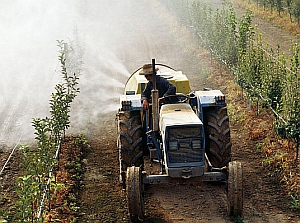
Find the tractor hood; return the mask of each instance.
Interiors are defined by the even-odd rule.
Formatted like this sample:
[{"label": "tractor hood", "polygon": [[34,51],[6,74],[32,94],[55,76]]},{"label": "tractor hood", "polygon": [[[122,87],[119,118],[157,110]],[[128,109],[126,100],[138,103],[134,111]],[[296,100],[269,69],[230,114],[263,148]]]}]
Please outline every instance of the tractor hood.
[{"label": "tractor hood", "polygon": [[174,104],[162,105],[160,113],[160,128],[165,156],[164,157],[164,161],[166,165],[166,171],[169,176],[177,178],[186,178],[199,176],[203,176],[204,160],[203,134],[202,129],[203,125],[201,121],[194,112],[189,104],[184,103],[180,104]]},{"label": "tractor hood", "polygon": [[172,126],[184,126],[197,125],[202,126],[203,123],[201,121],[198,117],[194,112],[189,104],[183,103],[181,104],[167,104],[162,106],[160,112],[160,130],[162,135],[164,135],[166,128]]}]

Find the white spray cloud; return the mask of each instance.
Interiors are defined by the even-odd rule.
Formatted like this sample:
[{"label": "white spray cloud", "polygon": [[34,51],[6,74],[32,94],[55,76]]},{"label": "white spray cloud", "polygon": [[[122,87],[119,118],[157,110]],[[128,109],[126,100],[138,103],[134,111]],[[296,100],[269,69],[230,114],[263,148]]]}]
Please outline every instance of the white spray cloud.
[{"label": "white spray cloud", "polygon": [[75,40],[78,50],[82,50],[82,69],[79,83],[81,91],[73,106],[72,117],[78,127],[83,129],[86,123],[95,121],[104,113],[111,112],[115,113],[118,107],[118,98],[130,73],[145,63],[151,62],[151,58],[157,58],[160,63],[181,58],[175,55],[180,51],[173,48],[172,52],[165,52],[170,46],[174,48],[174,43],[168,39],[160,38],[161,33],[171,32],[159,18],[159,3],[154,0],[147,0],[143,1],[137,0],[75,0],[0,0],[0,47],[1,51],[0,68],[0,144],[16,143],[20,137],[22,142],[34,137],[30,121],[35,117],[44,117],[49,115],[49,100],[56,84],[61,81],[60,70],[60,65],[58,61],[58,49],[56,40],[62,40],[66,42]]}]

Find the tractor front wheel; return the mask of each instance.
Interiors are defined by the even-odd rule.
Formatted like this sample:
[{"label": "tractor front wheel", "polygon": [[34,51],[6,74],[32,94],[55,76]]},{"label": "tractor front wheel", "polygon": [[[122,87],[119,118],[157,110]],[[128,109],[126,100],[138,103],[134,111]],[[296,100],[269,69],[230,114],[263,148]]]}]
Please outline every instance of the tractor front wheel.
[{"label": "tractor front wheel", "polygon": [[228,171],[227,192],[227,197],[228,215],[231,216],[242,216],[243,208],[243,185],[242,170],[242,166],[240,162],[239,162],[234,161],[229,163],[228,167]]},{"label": "tractor front wheel", "polygon": [[131,166],[133,167],[127,167],[126,185],[126,189],[128,205],[129,212],[130,218],[132,222],[138,222],[143,220],[144,218],[144,203],[143,194],[142,175],[142,171],[140,167]]}]

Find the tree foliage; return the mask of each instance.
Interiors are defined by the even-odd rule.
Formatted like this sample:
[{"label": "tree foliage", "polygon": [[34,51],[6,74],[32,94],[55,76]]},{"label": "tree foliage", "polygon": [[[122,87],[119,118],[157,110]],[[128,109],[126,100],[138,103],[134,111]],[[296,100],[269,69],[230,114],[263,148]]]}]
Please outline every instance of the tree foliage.
[{"label": "tree foliage", "polygon": [[263,7],[265,10],[270,9],[272,12],[274,8],[278,12],[278,16],[281,16],[281,13],[285,11],[289,14],[292,21],[293,16],[297,21],[299,25],[300,19],[300,0],[256,0],[259,6],[263,6]]},{"label": "tree foliage", "polygon": [[[293,44],[292,48],[294,53],[293,58],[288,58],[284,54],[280,53],[280,49],[269,49],[268,45],[263,43],[261,35],[255,31],[251,24],[252,16],[251,11],[247,11],[241,18],[237,18],[232,6],[229,2],[224,1],[221,8],[215,10],[207,4],[197,1],[189,2],[189,4],[183,4],[188,7],[188,18],[184,20],[189,22],[188,26],[193,27],[194,31],[199,37],[199,43],[208,49],[220,63],[226,64],[233,72],[236,81],[246,92],[249,99],[262,101],[263,105],[271,108],[276,116],[277,133],[283,137],[287,137],[296,142],[298,151],[299,146],[300,122],[299,63],[299,48],[297,44]],[[287,5],[293,10],[293,15],[297,16],[297,10],[300,17],[300,0],[258,0],[259,5],[265,5],[272,8],[277,8],[280,13]]]}]

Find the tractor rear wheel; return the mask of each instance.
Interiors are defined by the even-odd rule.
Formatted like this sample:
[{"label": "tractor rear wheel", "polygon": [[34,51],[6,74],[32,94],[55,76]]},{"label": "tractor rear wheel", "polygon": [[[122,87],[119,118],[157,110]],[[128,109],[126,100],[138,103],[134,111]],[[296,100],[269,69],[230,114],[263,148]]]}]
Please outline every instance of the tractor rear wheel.
[{"label": "tractor rear wheel", "polygon": [[228,171],[227,192],[227,203],[228,215],[231,216],[242,216],[243,208],[243,185],[242,170],[242,166],[240,162],[239,162],[234,161],[229,163],[228,167]]},{"label": "tractor rear wheel", "polygon": [[140,167],[131,166],[133,167],[127,167],[127,172],[126,191],[127,199],[130,218],[132,222],[138,222],[143,220],[144,218],[144,201],[143,196],[142,175],[142,171]]},{"label": "tractor rear wheel", "polygon": [[126,175],[127,167],[134,166],[141,166],[143,163],[142,137],[142,129],[140,111],[119,111],[117,116],[118,120],[118,139],[117,144],[119,152],[120,174],[120,182],[125,188]]},{"label": "tractor rear wheel", "polygon": [[226,166],[231,160],[231,146],[230,137],[229,118],[227,114],[227,107],[211,107],[204,111],[205,121],[206,121],[205,125],[206,129],[205,128],[206,136],[206,153],[213,167],[218,167],[220,168]]}]

